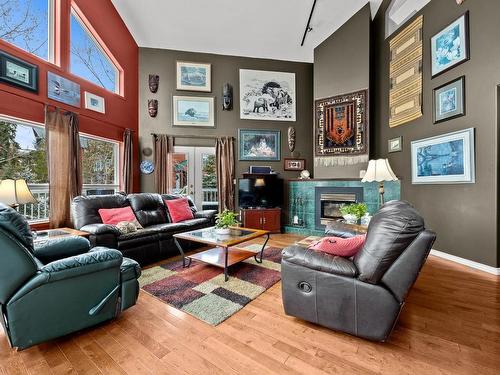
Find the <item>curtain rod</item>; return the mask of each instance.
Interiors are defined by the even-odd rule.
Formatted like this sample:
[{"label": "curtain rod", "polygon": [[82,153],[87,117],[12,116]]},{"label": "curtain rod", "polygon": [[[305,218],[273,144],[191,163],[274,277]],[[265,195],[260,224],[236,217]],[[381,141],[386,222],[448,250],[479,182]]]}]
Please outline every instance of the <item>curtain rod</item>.
[{"label": "curtain rod", "polygon": [[[210,136],[192,135],[170,135],[175,138],[192,139],[214,139],[221,138],[218,136]],[[151,133],[152,136],[160,135],[161,134],[155,133]],[[233,137],[228,137],[231,138],[235,138]]]}]

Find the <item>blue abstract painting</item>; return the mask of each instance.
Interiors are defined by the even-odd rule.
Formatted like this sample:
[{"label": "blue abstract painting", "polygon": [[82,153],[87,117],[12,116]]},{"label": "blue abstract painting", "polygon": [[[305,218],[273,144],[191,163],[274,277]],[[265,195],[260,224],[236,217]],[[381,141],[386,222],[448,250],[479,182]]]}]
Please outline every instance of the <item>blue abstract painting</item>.
[{"label": "blue abstract painting", "polygon": [[464,141],[460,139],[417,148],[417,165],[418,169],[417,174],[418,177],[429,176],[439,176],[460,175],[464,174]]},{"label": "blue abstract painting", "polygon": [[456,87],[454,87],[450,89],[439,93],[439,111],[440,115],[443,115],[457,110],[457,91]]}]

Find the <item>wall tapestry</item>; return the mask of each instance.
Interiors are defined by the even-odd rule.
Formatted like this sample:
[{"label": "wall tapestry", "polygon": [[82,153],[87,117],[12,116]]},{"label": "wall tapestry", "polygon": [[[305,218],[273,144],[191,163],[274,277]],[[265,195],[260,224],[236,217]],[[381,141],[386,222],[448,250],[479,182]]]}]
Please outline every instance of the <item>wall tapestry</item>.
[{"label": "wall tapestry", "polygon": [[422,38],[423,16],[419,16],[390,41],[390,81],[389,104],[389,126],[394,127],[416,119],[422,116]]},{"label": "wall tapestry", "polygon": [[255,161],[259,160],[264,161],[279,161],[281,157],[281,149],[280,144],[281,138],[281,134],[279,130],[267,130],[245,129],[238,129],[239,147],[239,160],[248,160]]},{"label": "wall tapestry", "polygon": [[364,90],[356,92],[319,100],[316,101],[316,114],[315,137],[316,141],[315,164],[324,166],[345,165],[352,165],[367,162],[369,149],[368,118],[368,90]]},{"label": "wall tapestry", "polygon": [[295,73],[290,73],[240,69],[240,119],[246,119],[265,120],[296,121],[296,102]]}]

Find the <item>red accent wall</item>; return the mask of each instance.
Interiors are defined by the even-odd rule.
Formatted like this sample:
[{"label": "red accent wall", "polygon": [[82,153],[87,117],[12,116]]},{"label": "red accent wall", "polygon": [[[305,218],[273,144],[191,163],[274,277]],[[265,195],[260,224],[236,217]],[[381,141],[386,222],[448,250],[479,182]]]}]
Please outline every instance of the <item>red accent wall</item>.
[{"label": "red accent wall", "polygon": [[[30,92],[0,83],[0,113],[42,123],[44,122],[44,104],[47,103],[79,114],[81,132],[116,140],[122,141],[123,130],[130,127],[134,132],[134,168],[133,179],[134,191],[140,191],[138,143],[138,46],[116,10],[110,0],[73,0],[106,45],[123,70],[123,96],[108,91],[90,82],[73,75],[69,71],[69,33],[71,0],[56,0],[56,47],[56,60],[59,65],[54,65],[27,53],[18,48],[0,40],[0,49],[39,66],[39,89],[38,94]],[[47,98],[47,74],[48,70],[79,83],[81,87],[81,107],[77,108]],[[106,113],[104,114],[84,109],[84,91],[88,91],[105,98]]]}]

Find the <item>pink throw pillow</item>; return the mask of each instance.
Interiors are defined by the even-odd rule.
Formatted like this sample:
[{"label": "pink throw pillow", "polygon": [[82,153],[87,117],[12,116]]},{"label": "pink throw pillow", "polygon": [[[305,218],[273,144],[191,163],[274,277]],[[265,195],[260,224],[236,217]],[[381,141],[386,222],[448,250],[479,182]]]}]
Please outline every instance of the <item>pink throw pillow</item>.
[{"label": "pink throw pillow", "polygon": [[137,220],[133,212],[131,207],[122,207],[124,208],[101,209],[98,210],[99,216],[100,214],[101,219],[104,224],[110,224],[115,225],[121,222],[125,221],[130,222],[134,222]]},{"label": "pink throw pillow", "polygon": [[167,206],[172,222],[175,223],[194,218],[193,213],[191,209],[187,198],[181,198],[177,199],[173,199],[164,201]]},{"label": "pink throw pillow", "polygon": [[309,246],[309,249],[320,251],[334,255],[345,257],[350,257],[355,255],[363,246],[365,241],[366,235],[362,234],[364,235],[359,235],[349,238],[329,237],[325,237]]}]

